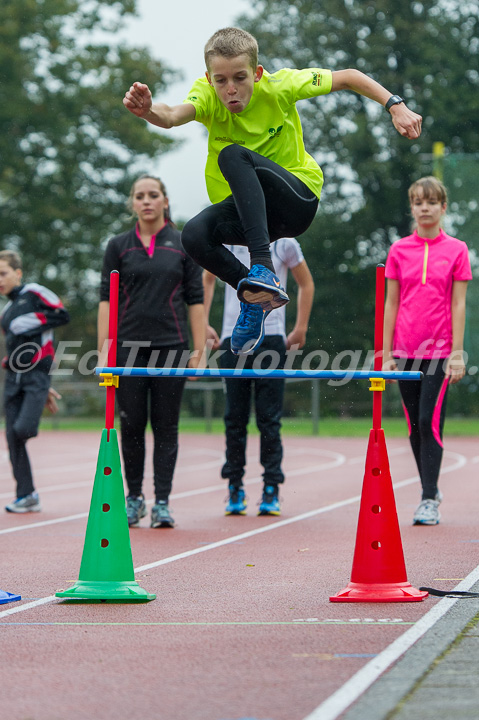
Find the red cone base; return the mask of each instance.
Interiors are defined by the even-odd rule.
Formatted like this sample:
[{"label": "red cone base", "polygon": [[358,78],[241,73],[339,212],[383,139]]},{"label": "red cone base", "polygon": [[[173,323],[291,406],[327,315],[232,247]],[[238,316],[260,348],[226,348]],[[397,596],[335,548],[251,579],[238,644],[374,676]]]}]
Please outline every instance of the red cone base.
[{"label": "red cone base", "polygon": [[371,584],[350,582],[346,588],[345,588],[336,595],[329,598],[331,602],[410,602],[421,601],[428,596],[428,591],[420,591],[407,582],[389,583],[379,583]]},{"label": "red cone base", "polygon": [[384,434],[383,429],[372,429],[370,432],[361,499],[351,580],[348,586],[330,598],[330,602],[399,602],[420,601],[427,597],[427,592],[418,590],[411,586],[407,580],[405,564]]}]

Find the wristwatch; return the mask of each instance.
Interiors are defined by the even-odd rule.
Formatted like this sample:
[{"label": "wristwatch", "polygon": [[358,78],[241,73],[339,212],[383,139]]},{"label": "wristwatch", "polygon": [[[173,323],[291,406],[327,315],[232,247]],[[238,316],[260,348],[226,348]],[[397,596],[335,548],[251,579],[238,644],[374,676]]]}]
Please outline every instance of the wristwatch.
[{"label": "wristwatch", "polygon": [[390,108],[394,105],[399,104],[404,102],[404,99],[397,95],[392,95],[386,103],[385,105],[385,109],[389,112],[390,112]]}]

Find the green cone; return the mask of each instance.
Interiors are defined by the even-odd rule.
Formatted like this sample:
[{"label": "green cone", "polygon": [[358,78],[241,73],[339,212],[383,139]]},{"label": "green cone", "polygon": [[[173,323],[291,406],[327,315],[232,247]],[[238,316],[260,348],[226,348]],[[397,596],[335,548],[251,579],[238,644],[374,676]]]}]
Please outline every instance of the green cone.
[{"label": "green cone", "polygon": [[126,512],[118,442],[116,430],[103,429],[82,558],[78,582],[70,588],[56,593],[57,597],[70,599],[126,602],[139,602],[152,600],[157,596],[148,593],[139,586],[134,577],[129,530]]}]

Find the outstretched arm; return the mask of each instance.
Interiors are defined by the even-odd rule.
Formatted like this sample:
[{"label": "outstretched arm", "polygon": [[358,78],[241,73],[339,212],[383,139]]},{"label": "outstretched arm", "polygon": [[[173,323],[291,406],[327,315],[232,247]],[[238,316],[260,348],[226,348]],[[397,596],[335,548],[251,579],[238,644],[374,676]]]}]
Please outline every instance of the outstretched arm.
[{"label": "outstretched arm", "polygon": [[195,119],[196,111],[194,106],[188,103],[174,106],[170,106],[162,103],[153,103],[151,91],[149,90],[148,86],[142,83],[135,82],[126,93],[123,99],[123,104],[130,112],[136,116],[144,119],[150,123],[159,127],[167,129],[185,124]]},{"label": "outstretched arm", "polygon": [[[393,94],[373,79],[361,72],[355,69],[347,69],[332,72],[332,87],[331,92],[345,89],[354,91],[361,95],[373,100],[384,106]],[[403,136],[409,139],[415,139],[419,137],[421,133],[422,117],[411,110],[403,103],[392,105],[389,110],[394,127]]]}]

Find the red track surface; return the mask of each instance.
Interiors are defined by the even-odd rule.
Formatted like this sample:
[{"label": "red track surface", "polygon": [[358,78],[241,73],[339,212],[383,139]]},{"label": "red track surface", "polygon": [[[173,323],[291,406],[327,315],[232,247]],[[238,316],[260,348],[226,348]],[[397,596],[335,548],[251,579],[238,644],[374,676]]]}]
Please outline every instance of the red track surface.
[{"label": "red track surface", "polygon": [[[22,516],[0,514],[0,589],[21,594],[22,602],[0,605],[0,631],[2,654],[2,716],[11,720],[114,720],[136,716],[149,720],[302,720],[429,610],[437,600],[411,603],[332,604],[328,600],[350,580],[367,439],[285,438],[286,483],[282,489],[283,515],[279,518],[255,517],[261,486],[257,439],[250,439],[247,484],[249,507],[247,517],[224,517],[225,484],[219,477],[223,451],[222,436],[183,436],[171,504],[178,524],[175,530],[152,530],[146,517],[141,528],[131,530],[133,560],[139,584],[158,598],[147,604],[71,604],[52,597],[56,591],[77,581],[100,439],[99,433],[44,432],[29,444],[44,512]],[[408,441],[386,438],[409,583],[416,587],[423,585],[449,589],[478,565],[477,494],[478,450],[476,440],[447,438],[441,485],[444,495],[442,524],[431,528],[411,526],[411,518],[420,494]],[[4,505],[12,496],[12,482],[4,442],[1,446],[0,500]],[[144,484],[148,499],[153,496],[150,474]]]}]

